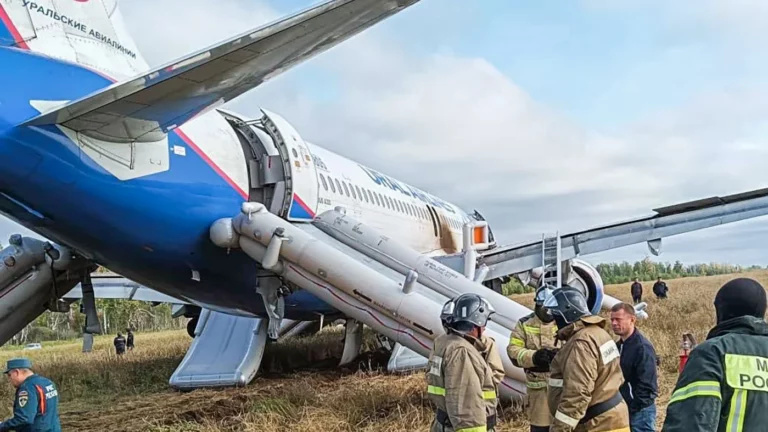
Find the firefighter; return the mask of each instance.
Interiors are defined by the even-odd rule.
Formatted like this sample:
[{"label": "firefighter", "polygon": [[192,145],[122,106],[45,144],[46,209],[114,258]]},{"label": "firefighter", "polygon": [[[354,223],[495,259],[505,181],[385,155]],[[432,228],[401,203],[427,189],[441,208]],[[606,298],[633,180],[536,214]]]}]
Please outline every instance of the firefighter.
[{"label": "firefighter", "polygon": [[555,336],[557,329],[552,316],[543,306],[544,301],[553,291],[547,286],[542,286],[536,291],[534,312],[520,319],[512,331],[507,351],[508,356],[514,365],[524,369],[526,375],[527,397],[526,409],[531,432],[549,432],[550,416],[547,399],[547,382],[549,375],[550,364],[556,352],[555,348],[556,342]]},{"label": "firefighter", "polygon": [[[493,431],[496,423],[497,387],[494,371],[483,356],[483,351],[488,350],[490,343],[483,343],[483,332],[489,317],[494,311],[491,305],[483,298],[475,294],[462,294],[444,305],[441,316],[447,333],[437,337],[434,342],[434,347],[429,357],[427,379],[429,398],[436,407],[436,417],[431,426],[431,432]],[[490,346],[493,352],[496,346]]]},{"label": "firefighter", "polygon": [[757,281],[747,278],[738,278],[728,282],[721,287],[714,300],[717,325],[708,332],[706,340],[693,349],[680,375],[668,404],[666,417],[662,431],[667,432],[731,431],[746,432],[765,430],[768,419],[768,336],[768,326],[764,318],[766,310],[766,294],[763,288]]},{"label": "firefighter", "polygon": [[551,363],[548,384],[548,404],[552,417],[551,432],[577,431],[581,432],[596,431],[629,432],[629,419],[627,406],[618,390],[623,381],[618,348],[610,335],[606,332],[607,323],[604,318],[591,314],[584,296],[578,289],[567,286],[554,290],[543,306],[551,311],[558,329],[557,338],[565,342]]},{"label": "firefighter", "polygon": [[[498,395],[498,388],[506,373],[503,368],[503,364],[494,339],[483,333],[480,338],[476,346],[492,370],[494,383]],[[451,308],[446,306],[454,300],[449,300],[443,307],[441,314],[441,319],[444,329],[448,332],[447,318],[451,315],[445,312]]]},{"label": "firefighter", "polygon": [[8,361],[5,373],[12,385],[16,388],[16,392],[12,418],[0,423],[0,431],[35,432],[61,432],[58,410],[58,392],[55,384],[46,378],[36,374],[31,370],[32,364],[28,358],[16,358]]}]

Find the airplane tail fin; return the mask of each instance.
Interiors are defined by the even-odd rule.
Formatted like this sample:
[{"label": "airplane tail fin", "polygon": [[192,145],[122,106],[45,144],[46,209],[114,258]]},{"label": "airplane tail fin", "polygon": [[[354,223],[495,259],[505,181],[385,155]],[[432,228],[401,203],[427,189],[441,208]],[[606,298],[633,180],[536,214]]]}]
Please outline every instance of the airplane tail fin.
[{"label": "airplane tail fin", "polygon": [[148,66],[136,47],[123,22],[116,0],[0,0],[0,47],[12,47],[28,50],[54,58],[75,63],[94,70],[114,80],[120,80],[137,75],[147,70]]}]

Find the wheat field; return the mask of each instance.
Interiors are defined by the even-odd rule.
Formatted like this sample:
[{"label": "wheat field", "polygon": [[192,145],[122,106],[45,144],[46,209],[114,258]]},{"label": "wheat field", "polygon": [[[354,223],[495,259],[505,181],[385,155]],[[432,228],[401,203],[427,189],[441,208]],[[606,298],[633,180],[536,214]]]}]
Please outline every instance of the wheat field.
[{"label": "wheat field", "polygon": [[[339,329],[327,328],[314,337],[296,339],[268,346],[260,374],[247,387],[227,390],[200,390],[184,393],[171,390],[168,385],[169,377],[182,358],[191,341],[184,331],[136,335],[136,350],[118,359],[113,352],[110,336],[98,336],[93,353],[82,354],[80,342],[44,343],[44,349],[37,351],[14,351],[6,347],[0,350],[0,363],[18,355],[27,355],[33,360],[37,372],[54,380],[59,388],[62,426],[65,431],[261,431],[402,431],[427,430],[433,414],[426,396],[424,374],[396,375],[385,373],[386,355],[375,351],[369,335],[366,344],[369,352],[351,366],[344,368],[333,367],[342,354],[343,335]],[[661,360],[659,384],[658,427],[662,424],[667,400],[676,380],[680,341],[683,333],[691,331],[700,342],[714,323],[713,299],[717,289],[728,280],[747,275],[768,286],[768,270],[743,274],[669,280],[670,299],[657,301],[650,292],[651,283],[644,283],[644,300],[648,302],[650,319],[640,322],[639,328],[654,344]],[[502,410],[499,431],[528,431],[528,426],[517,406],[507,406]],[[11,413],[13,394],[10,384],[0,385],[0,413],[6,418]],[[629,284],[607,286],[607,293],[629,301]],[[511,297],[527,306],[532,307],[532,294]]]}]

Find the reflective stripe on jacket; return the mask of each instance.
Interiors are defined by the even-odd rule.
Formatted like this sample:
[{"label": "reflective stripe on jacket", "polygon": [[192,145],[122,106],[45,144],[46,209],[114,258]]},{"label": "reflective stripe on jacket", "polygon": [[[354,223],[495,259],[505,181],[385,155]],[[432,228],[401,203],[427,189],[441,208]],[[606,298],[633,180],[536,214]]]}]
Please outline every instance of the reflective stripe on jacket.
[{"label": "reflective stripe on jacket", "polygon": [[486,419],[496,414],[497,394],[493,371],[477,348],[465,338],[456,334],[451,333],[442,335],[435,339],[434,346],[429,358],[427,375],[428,397],[438,409],[444,411],[448,415],[452,428],[445,428],[446,431],[467,432],[486,432]]},{"label": "reflective stripe on jacket", "polygon": [[721,323],[710,331],[707,340],[693,349],[676,385],[668,404],[666,416],[662,431],[667,432],[687,431],[696,432],[710,431],[747,432],[765,430],[768,421],[768,324],[762,319],[752,317],[738,317]]},{"label": "reflective stripe on jacket", "polygon": [[606,322],[604,318],[597,316],[587,316],[564,328],[558,332],[558,337],[567,341],[555,357],[551,365],[548,392],[549,409],[553,419],[549,432],[590,431],[629,431],[629,420],[627,407],[622,398],[618,405],[582,424],[579,424],[589,407],[608,400],[619,392],[619,388],[623,381],[618,349],[612,338],[605,330]]},{"label": "reflective stripe on jacket", "polygon": [[550,425],[550,415],[547,403],[547,383],[549,372],[537,372],[532,359],[535,351],[541,348],[555,348],[557,328],[555,322],[544,323],[533,313],[519,320],[511,332],[509,344],[507,348],[507,354],[514,365],[524,369],[526,376],[526,383],[528,391],[526,405],[526,413],[531,424],[540,427],[546,427]]},{"label": "reflective stripe on jacket", "polygon": [[549,372],[536,372],[529,370],[535,367],[532,358],[535,351],[541,348],[555,348],[556,336],[557,328],[554,322],[546,324],[542,323],[534,313],[527,316],[519,320],[511,333],[509,344],[507,348],[507,354],[514,365],[525,369],[527,385],[530,388],[545,388],[547,380],[549,376]]}]

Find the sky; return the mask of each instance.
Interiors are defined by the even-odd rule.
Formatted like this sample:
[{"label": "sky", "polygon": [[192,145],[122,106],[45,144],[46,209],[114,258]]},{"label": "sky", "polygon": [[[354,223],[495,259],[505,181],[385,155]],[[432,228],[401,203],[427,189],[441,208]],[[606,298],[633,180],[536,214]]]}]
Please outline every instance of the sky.
[{"label": "sky", "polygon": [[[651,209],[686,201],[768,187],[768,176],[762,169],[768,156],[768,80],[764,47],[768,39],[768,2],[753,0],[642,0],[574,0],[562,2],[512,2],[507,0],[422,0],[418,4],[227,104],[230,109],[256,117],[260,106],[279,113],[294,125],[303,138],[419,187],[467,209],[477,209],[489,221],[498,242],[506,244],[539,239],[544,232],[568,232],[651,214]],[[157,66],[316,3],[304,0],[119,0],[119,6],[138,45],[150,65]],[[768,219],[762,218],[664,239],[660,260],[768,265],[762,245],[768,243]],[[591,262],[638,260],[650,254],[642,244],[584,257]],[[0,224],[0,232],[26,232]]]}]

